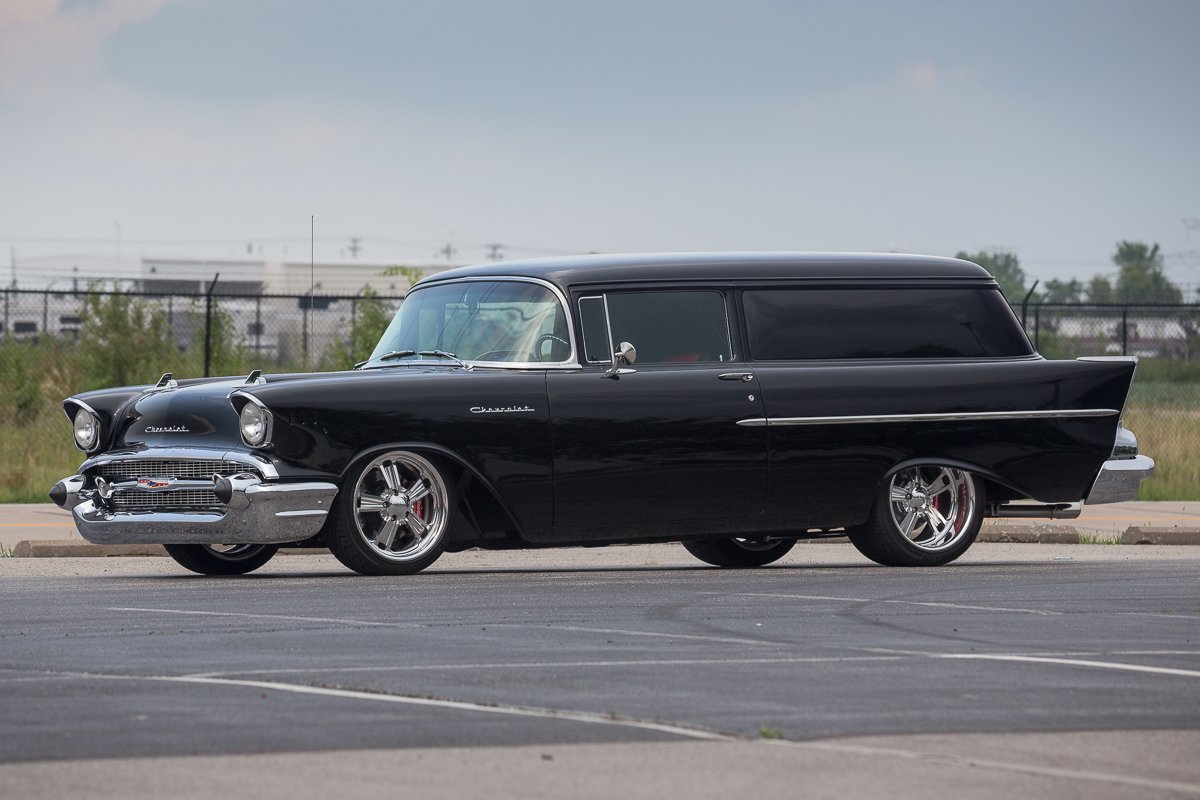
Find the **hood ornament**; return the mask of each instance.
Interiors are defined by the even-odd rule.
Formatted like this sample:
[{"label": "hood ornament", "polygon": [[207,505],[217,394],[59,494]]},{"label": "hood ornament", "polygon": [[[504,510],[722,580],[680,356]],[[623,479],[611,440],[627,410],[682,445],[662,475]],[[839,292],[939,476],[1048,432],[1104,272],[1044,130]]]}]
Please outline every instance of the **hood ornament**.
[{"label": "hood ornament", "polygon": [[178,383],[173,377],[173,373],[168,372],[163,374],[155,385],[146,391],[147,393],[165,391],[171,391],[178,388]]}]

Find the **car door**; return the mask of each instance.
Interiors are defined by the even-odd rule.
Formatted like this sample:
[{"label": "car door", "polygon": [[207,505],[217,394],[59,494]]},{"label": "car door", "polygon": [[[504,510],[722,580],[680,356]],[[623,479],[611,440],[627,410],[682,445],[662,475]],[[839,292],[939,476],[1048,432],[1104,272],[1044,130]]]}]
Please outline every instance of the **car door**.
[{"label": "car door", "polygon": [[[581,371],[550,371],[547,378],[554,453],[554,535],[557,540],[634,539],[690,532],[737,531],[763,512],[766,495],[767,439],[764,429],[737,425],[738,421],[764,413],[756,375],[742,359],[735,357],[726,295],[719,288],[698,288],[595,292],[575,296],[581,329]],[[613,349],[624,341],[637,348],[636,362],[620,371],[612,369]]]}]

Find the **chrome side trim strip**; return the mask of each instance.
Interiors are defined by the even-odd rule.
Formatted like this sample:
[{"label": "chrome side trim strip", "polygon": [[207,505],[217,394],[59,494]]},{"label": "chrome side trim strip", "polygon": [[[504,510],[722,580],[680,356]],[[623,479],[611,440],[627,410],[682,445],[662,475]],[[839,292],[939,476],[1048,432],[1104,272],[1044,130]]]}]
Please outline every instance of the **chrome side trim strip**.
[{"label": "chrome side trim strip", "polygon": [[889,423],[896,422],[926,422],[1033,419],[1048,419],[1113,416],[1120,413],[1114,409],[1078,409],[1074,410],[1035,410],[992,412],[964,412],[842,416],[763,418],[750,418],[737,421],[736,425],[750,427]]}]

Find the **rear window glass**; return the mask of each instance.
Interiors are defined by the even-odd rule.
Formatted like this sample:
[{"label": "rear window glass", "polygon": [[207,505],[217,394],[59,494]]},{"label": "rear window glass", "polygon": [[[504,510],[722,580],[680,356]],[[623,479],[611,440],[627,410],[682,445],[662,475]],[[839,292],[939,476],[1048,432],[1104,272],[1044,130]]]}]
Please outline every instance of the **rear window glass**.
[{"label": "rear window glass", "polygon": [[933,358],[1001,357],[1030,355],[1033,350],[999,290],[917,289],[803,289],[751,290],[743,293],[750,357],[760,360],[793,359]]}]

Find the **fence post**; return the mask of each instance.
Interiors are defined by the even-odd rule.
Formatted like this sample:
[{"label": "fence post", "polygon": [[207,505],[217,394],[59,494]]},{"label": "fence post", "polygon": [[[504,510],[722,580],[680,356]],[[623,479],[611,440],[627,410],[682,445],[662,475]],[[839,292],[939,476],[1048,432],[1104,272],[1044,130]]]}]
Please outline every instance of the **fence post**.
[{"label": "fence post", "polygon": [[1024,297],[1021,306],[1021,321],[1023,330],[1026,330],[1026,318],[1027,306],[1031,297],[1041,280],[1036,280]]},{"label": "fence post", "polygon": [[9,322],[10,312],[9,306],[11,293],[7,290],[5,290],[4,317],[4,324],[3,331],[5,335],[8,335],[11,331]]},{"label": "fence post", "polygon": [[1035,350],[1040,351],[1040,313],[1041,303],[1035,304],[1035,318],[1034,322],[1035,332],[1034,340]]},{"label": "fence post", "polygon": [[48,333],[48,306],[49,290],[46,290],[43,295],[43,305],[42,334],[45,335]]},{"label": "fence post", "polygon": [[262,331],[261,314],[261,294],[256,299],[255,332],[255,356],[261,356],[261,335]]},{"label": "fence post", "polygon": [[1122,308],[1122,322],[1121,326],[1122,344],[1122,356],[1128,355],[1128,307],[1127,305]]},{"label": "fence post", "polygon": [[212,304],[213,292],[219,278],[219,273],[216,273],[206,292],[205,323],[204,364],[204,377],[210,377],[211,352]]}]

